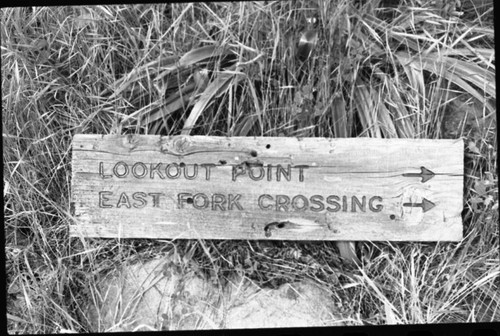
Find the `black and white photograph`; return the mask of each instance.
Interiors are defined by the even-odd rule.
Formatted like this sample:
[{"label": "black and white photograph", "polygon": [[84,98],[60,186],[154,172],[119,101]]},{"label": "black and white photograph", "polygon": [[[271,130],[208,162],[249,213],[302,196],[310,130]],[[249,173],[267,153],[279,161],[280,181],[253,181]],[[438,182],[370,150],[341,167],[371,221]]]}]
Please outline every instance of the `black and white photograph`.
[{"label": "black and white photograph", "polygon": [[254,334],[300,334],[371,335],[370,331],[412,327],[413,332],[462,335],[495,335],[494,322],[500,322],[500,266],[494,4],[492,0],[285,0],[279,1],[188,2],[14,6],[1,8],[1,42],[5,301],[7,334],[38,334],[179,331],[239,331]]}]

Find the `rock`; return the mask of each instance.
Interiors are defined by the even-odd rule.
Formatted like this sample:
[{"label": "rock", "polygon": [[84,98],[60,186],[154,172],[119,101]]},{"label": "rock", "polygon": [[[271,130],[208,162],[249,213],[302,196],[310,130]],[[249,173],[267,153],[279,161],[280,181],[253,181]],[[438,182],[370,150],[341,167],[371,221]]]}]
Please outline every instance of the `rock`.
[{"label": "rock", "polygon": [[[166,257],[124,267],[101,279],[99,287],[100,299],[89,308],[88,316],[94,332],[215,329],[327,326],[341,325],[339,314],[335,310],[335,302],[328,291],[320,287],[311,280],[290,284],[285,284],[277,289],[262,289],[246,277],[234,277],[225,281],[211,281],[198,272],[195,267],[184,266],[181,268]],[[227,283],[222,287],[221,282]]]},{"label": "rock", "polygon": [[210,296],[217,290],[210,283],[194,273],[181,269],[173,263],[165,259],[157,259],[143,263],[127,266],[103,279],[100,286],[101,302],[91,310],[93,329],[97,331],[133,331],[164,330],[203,329],[213,329],[218,327],[220,318],[210,314],[218,312],[210,307],[211,300]]},{"label": "rock", "polygon": [[225,327],[230,329],[251,328],[259,328],[325,326],[342,325],[339,316],[335,316],[335,305],[328,292],[317,285],[311,280],[290,284],[285,284],[275,290],[271,289],[261,289],[248,279],[242,278],[230,285],[234,290],[231,294],[232,303],[229,308],[226,316]]}]

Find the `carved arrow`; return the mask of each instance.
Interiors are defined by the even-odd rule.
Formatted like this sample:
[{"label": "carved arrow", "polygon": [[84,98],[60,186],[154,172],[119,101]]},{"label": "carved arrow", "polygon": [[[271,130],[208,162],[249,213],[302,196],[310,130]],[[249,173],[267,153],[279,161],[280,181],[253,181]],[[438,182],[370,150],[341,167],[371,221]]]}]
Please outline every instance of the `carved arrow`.
[{"label": "carved arrow", "polygon": [[424,183],[434,177],[435,173],[428,169],[422,166],[421,169],[421,173],[403,173],[402,175],[405,177],[422,177],[421,182]]},{"label": "carved arrow", "polygon": [[408,207],[420,207],[422,208],[424,213],[435,207],[435,204],[432,202],[424,198],[423,199],[421,203],[403,203],[403,206]]}]

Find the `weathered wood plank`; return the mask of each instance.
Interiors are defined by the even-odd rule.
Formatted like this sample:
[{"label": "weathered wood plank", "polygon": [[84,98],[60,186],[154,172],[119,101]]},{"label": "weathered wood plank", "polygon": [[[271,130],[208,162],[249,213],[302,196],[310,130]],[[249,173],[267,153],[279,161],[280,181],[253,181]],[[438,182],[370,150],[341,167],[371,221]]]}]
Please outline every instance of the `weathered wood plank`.
[{"label": "weathered wood plank", "polygon": [[463,175],[463,140],[384,139],[364,138],[338,139],[310,138],[268,138],[188,136],[167,137],[149,136],[75,135],[73,143],[72,199],[75,222],[70,228],[70,235],[90,237],[243,239],[440,241],[456,241],[462,239]]}]

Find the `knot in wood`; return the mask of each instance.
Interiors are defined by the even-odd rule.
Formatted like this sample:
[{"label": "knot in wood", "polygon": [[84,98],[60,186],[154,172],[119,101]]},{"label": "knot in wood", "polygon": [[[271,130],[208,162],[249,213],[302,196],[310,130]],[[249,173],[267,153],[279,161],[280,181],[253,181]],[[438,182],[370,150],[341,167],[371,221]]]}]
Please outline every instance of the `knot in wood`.
[{"label": "knot in wood", "polygon": [[184,137],[180,137],[174,141],[174,149],[179,153],[183,153],[187,151],[190,146],[190,143],[188,139]]},{"label": "knot in wood", "polygon": [[184,153],[189,152],[190,147],[192,146],[191,142],[188,138],[181,136],[177,137],[174,138],[174,139],[162,144],[162,149],[161,149],[163,153],[168,153],[176,155],[180,155]]},{"label": "knot in wood", "polygon": [[123,146],[128,149],[131,150],[137,147],[137,145],[140,140],[138,137],[132,134],[129,134],[122,138],[123,140]]}]

